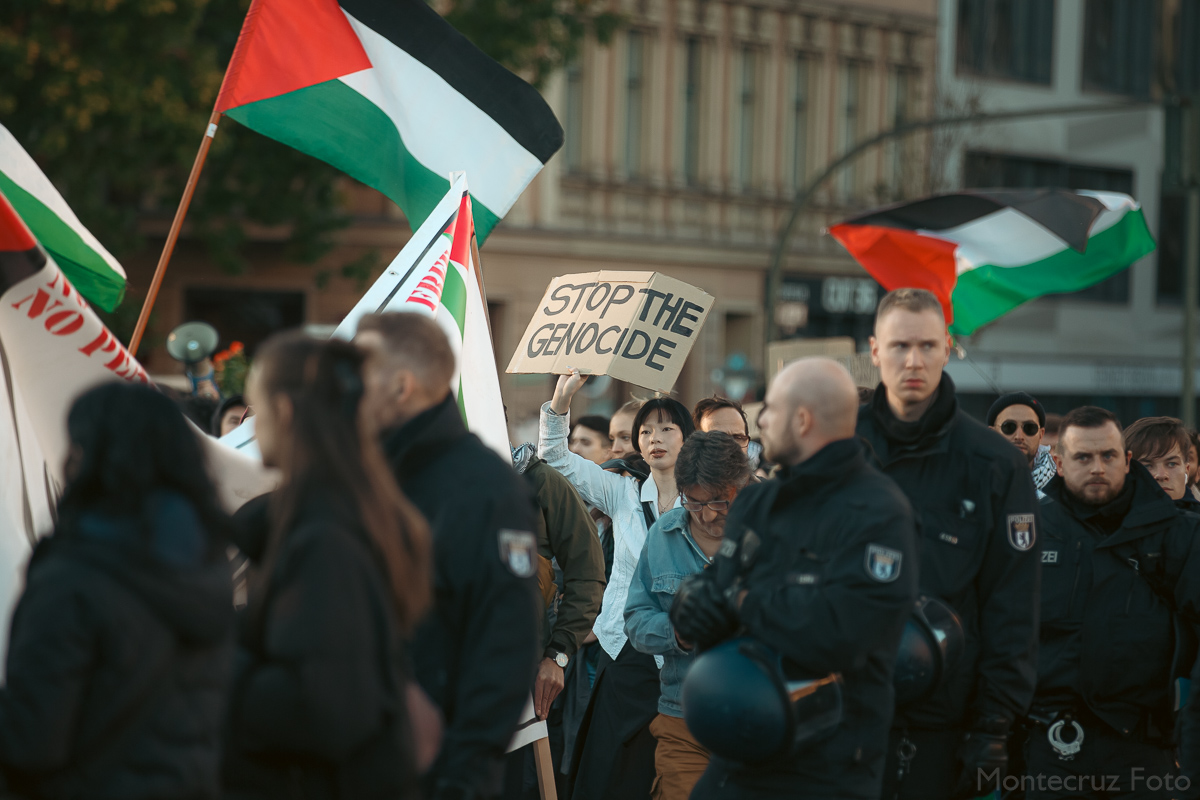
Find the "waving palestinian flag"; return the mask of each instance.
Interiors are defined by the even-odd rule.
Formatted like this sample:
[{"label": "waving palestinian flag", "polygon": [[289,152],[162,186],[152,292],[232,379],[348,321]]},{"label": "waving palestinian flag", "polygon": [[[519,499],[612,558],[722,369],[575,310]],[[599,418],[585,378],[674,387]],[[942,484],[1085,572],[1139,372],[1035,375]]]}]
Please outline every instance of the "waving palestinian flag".
[{"label": "waving palestinian flag", "polygon": [[79,220],[49,179],[9,131],[0,124],[0,189],[45,249],[49,252],[72,283],[88,301],[108,311],[113,311],[120,303],[126,287],[126,274],[116,260]]},{"label": "waving palestinian flag", "polygon": [[1138,202],[1120,193],[1044,189],[1024,190],[967,191],[936,196],[867,213],[834,226],[829,231],[886,290],[907,287],[928,289],[940,298],[952,333],[967,335],[1022,304],[1043,295],[1079,291],[1110,277],[1155,249]]},{"label": "waving palestinian flag", "polygon": [[253,0],[218,97],[217,110],[250,128],[325,161],[389,197],[401,207],[415,231],[449,190],[449,172],[466,171],[471,177],[478,239],[482,241],[563,142],[563,130],[538,91],[478,50],[422,0]]}]

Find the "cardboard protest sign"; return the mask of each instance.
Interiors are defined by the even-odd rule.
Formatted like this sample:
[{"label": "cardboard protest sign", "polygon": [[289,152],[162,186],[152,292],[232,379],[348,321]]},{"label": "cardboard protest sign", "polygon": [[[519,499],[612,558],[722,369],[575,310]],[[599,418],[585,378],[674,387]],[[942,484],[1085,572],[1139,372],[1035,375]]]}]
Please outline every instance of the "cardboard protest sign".
[{"label": "cardboard protest sign", "polygon": [[715,299],[700,289],[665,275],[652,272],[602,271],[561,276],[552,280],[509,365],[506,372],[565,374],[572,366],[584,374],[602,374],[657,391],[671,391]]}]

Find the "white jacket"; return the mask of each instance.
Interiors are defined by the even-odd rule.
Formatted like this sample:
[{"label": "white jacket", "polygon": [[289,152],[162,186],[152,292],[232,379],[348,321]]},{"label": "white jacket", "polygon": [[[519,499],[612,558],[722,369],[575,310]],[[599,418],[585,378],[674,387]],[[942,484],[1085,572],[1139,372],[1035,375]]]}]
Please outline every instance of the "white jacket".
[{"label": "white jacket", "polygon": [[[640,489],[636,479],[603,470],[593,462],[569,451],[567,447],[571,415],[558,415],[550,410],[550,403],[545,403],[541,410],[538,455],[566,477],[586,502],[598,508],[612,519],[614,552],[612,572],[606,587],[601,611],[594,624],[593,630],[604,651],[615,660],[627,641],[624,626],[624,612],[629,588],[648,533],[642,502],[648,502],[654,517],[658,517],[658,488],[652,477],[644,481]],[[655,656],[658,667],[662,667],[662,656]],[[672,508],[680,506],[680,499],[676,497]]]}]

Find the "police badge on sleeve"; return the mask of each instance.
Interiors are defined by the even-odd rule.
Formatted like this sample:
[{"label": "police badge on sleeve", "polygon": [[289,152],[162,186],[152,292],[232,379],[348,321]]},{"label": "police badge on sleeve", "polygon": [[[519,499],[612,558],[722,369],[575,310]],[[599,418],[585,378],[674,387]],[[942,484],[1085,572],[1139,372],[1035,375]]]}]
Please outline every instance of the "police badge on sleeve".
[{"label": "police badge on sleeve", "polygon": [[875,580],[886,583],[894,581],[900,574],[902,558],[902,553],[897,550],[873,544],[867,546],[865,561],[865,568],[868,575]]},{"label": "police badge on sleeve", "polygon": [[531,532],[506,529],[501,529],[498,533],[498,538],[501,561],[516,575],[522,578],[530,578],[536,573],[537,543],[535,535]]},{"label": "police badge on sleeve", "polygon": [[1031,549],[1036,541],[1035,514],[1016,514],[1007,516],[1007,535],[1011,546],[1018,551],[1027,551]]}]

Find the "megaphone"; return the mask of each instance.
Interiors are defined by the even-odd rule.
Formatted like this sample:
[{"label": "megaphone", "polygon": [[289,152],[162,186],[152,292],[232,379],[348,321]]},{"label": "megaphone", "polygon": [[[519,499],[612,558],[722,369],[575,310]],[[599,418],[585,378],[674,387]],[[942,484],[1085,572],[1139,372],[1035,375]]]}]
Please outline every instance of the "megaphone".
[{"label": "megaphone", "polygon": [[217,330],[209,324],[201,321],[194,321],[179,325],[168,335],[166,343],[167,351],[172,358],[189,365],[197,363],[211,356],[217,349],[219,338]]}]

